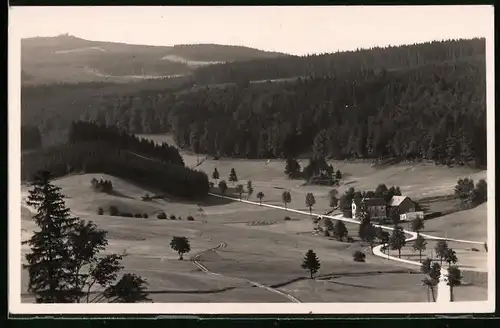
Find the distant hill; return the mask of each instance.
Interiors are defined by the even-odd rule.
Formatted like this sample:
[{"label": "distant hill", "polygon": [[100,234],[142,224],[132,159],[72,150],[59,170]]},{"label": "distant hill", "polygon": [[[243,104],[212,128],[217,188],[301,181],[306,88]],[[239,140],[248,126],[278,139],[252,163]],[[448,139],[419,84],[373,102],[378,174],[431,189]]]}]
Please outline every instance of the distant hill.
[{"label": "distant hill", "polygon": [[132,81],[141,79],[183,75],[191,73],[197,67],[220,63],[266,58],[273,58],[287,55],[282,53],[268,52],[246,47],[210,44],[163,46],[134,45],[121,43],[96,41],[91,41],[68,35],[63,35],[55,37],[40,37],[21,39],[21,49],[22,81],[27,84],[32,84],[62,82],[97,82],[104,81],[115,82]]}]

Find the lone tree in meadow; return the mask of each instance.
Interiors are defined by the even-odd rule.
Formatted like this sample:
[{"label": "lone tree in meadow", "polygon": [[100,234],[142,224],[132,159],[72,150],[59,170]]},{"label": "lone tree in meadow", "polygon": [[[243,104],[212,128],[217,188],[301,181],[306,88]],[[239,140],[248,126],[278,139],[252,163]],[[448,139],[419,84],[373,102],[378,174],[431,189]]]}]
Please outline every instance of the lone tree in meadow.
[{"label": "lone tree in meadow", "polygon": [[233,184],[238,181],[238,178],[236,172],[234,168],[232,168],[230,172],[229,179],[229,181],[233,183]]},{"label": "lone tree in meadow", "polygon": [[338,196],[338,190],[336,189],[331,189],[329,192],[329,203],[330,207],[334,208],[338,206],[339,201]]},{"label": "lone tree in meadow", "polygon": [[416,217],[415,219],[411,221],[411,227],[412,231],[416,232],[419,236],[420,231],[424,229],[425,228],[424,221],[421,217]]},{"label": "lone tree in meadow", "polygon": [[262,205],[262,200],[265,196],[263,192],[258,192],[256,196],[259,200],[259,204]]},{"label": "lone tree in meadow", "polygon": [[458,260],[456,253],[453,249],[449,248],[448,248],[445,253],[444,260],[449,264],[447,265],[451,266],[451,264],[455,264],[459,261]]},{"label": "lone tree in meadow", "polygon": [[240,201],[241,200],[243,191],[244,191],[244,188],[242,184],[238,184],[236,187],[236,192],[238,193],[239,197]]},{"label": "lone tree in meadow", "polygon": [[214,168],[214,170],[212,174],[212,178],[217,181],[220,177],[219,173],[217,169],[218,168]]},{"label": "lone tree in meadow", "polygon": [[[66,206],[60,188],[51,183],[51,174],[47,171],[40,171],[36,175],[32,184],[33,189],[29,191],[28,205],[33,207],[37,212],[33,218],[39,230],[35,231],[32,237],[23,243],[30,245],[30,251],[26,256],[27,264],[23,265],[29,275],[28,291],[34,295],[37,303],[64,303],[99,302],[107,298],[108,302],[123,301],[128,294],[131,301],[135,302],[148,301],[144,286],[146,282],[142,278],[132,281],[128,281],[128,274],[124,275],[116,283],[117,275],[123,268],[120,264],[122,257],[116,254],[98,256],[108,246],[107,232],[98,228],[91,221],[87,222],[78,218],[71,217],[69,210]],[[90,300],[90,291],[93,286],[100,286],[104,293],[98,293]]]},{"label": "lone tree in meadow", "polygon": [[311,215],[312,213],[312,208],[316,203],[316,201],[313,193],[307,193],[306,196],[305,201],[305,205],[309,208],[310,212]]},{"label": "lone tree in meadow", "polygon": [[219,190],[220,188],[221,196],[225,194],[228,188],[227,183],[223,180],[221,180],[218,184]]},{"label": "lone tree in meadow", "polygon": [[333,236],[339,240],[339,241],[343,241],[348,235],[348,231],[343,221],[338,220],[335,224],[333,232]]},{"label": "lone tree in meadow", "polygon": [[419,253],[419,261],[422,262],[422,252],[426,250],[427,242],[419,233],[414,241],[412,247],[414,251],[418,251]]},{"label": "lone tree in meadow", "polygon": [[438,262],[433,262],[429,257],[422,262],[421,268],[421,272],[426,276],[422,281],[423,285],[427,287],[430,292],[432,296],[432,301],[434,302],[436,301],[436,297],[435,293],[436,289],[441,277],[441,266]]},{"label": "lone tree in meadow", "polygon": [[462,278],[460,269],[456,266],[449,266],[447,270],[447,274],[445,278],[446,283],[450,288],[450,302],[454,302],[454,287],[459,286],[460,286],[462,282]]},{"label": "lone tree in meadow", "polygon": [[402,228],[398,226],[394,226],[394,230],[392,232],[389,243],[390,244],[390,248],[394,250],[398,250],[398,257],[401,258],[401,250],[406,244],[406,237],[404,232]]},{"label": "lone tree in meadow", "polygon": [[313,279],[314,276],[318,271],[320,267],[320,263],[319,259],[314,251],[310,249],[306,254],[303,260],[303,262],[301,266],[302,268],[308,270],[310,274],[310,278]]},{"label": "lone tree in meadow", "polygon": [[253,188],[252,181],[248,180],[247,183],[247,199],[249,199],[253,193],[254,189]]},{"label": "lone tree in meadow", "polygon": [[171,248],[178,253],[179,257],[179,260],[183,260],[183,254],[190,252],[190,245],[189,240],[185,237],[173,237],[170,243]]},{"label": "lone tree in meadow", "polygon": [[287,209],[287,204],[291,202],[291,195],[289,191],[283,191],[282,196],[282,200],[285,206],[285,209]]},{"label": "lone tree in meadow", "polygon": [[440,260],[440,265],[442,265],[443,261],[446,257],[448,253],[448,248],[449,250],[448,243],[444,240],[440,240],[436,243],[435,247],[435,251],[436,255]]}]

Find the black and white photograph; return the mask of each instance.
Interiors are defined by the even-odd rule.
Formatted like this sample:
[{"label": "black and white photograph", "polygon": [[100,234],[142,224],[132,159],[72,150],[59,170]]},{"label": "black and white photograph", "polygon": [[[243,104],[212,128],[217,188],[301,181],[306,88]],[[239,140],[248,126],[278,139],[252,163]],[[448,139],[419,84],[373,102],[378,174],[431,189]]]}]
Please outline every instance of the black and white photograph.
[{"label": "black and white photograph", "polygon": [[9,106],[8,111],[9,159],[9,311],[14,314],[86,313],[257,314],[487,313],[495,310],[494,61],[493,6],[478,5],[434,6],[219,6],[9,7]]}]

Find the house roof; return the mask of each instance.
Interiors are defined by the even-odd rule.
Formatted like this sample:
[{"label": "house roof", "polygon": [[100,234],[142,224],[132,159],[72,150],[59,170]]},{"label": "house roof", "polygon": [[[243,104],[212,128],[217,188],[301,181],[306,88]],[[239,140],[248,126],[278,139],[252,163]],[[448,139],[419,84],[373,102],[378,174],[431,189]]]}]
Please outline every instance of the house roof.
[{"label": "house roof", "polygon": [[377,206],[386,205],[386,203],[384,199],[382,198],[365,198],[361,201],[367,206]]},{"label": "house roof", "polygon": [[408,198],[409,200],[409,197],[405,196],[393,196],[389,202],[388,205],[391,206],[399,206],[404,200]]},{"label": "house roof", "polygon": [[364,199],[359,198],[355,198],[354,197],[353,202],[358,206],[362,203],[367,206],[377,206],[386,205],[386,203],[384,199],[382,198],[362,198]]}]

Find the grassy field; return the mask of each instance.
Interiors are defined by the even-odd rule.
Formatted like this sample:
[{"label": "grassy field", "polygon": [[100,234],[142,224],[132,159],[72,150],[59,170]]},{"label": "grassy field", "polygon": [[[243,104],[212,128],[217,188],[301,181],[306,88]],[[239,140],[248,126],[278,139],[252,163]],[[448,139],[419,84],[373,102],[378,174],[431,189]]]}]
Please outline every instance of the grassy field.
[{"label": "grassy field", "polygon": [[[366,264],[353,262],[352,255],[355,250],[367,250],[358,243],[339,242],[327,237],[312,235],[313,223],[310,217],[258,206],[225,201],[213,196],[201,203],[160,200],[145,202],[140,199],[146,192],[153,194],[155,190],[146,190],[125,181],[106,175],[86,174],[70,176],[55,180],[55,184],[63,188],[67,204],[73,213],[86,220],[92,220],[101,228],[108,231],[109,246],[107,251],[124,255],[123,263],[127,270],[141,275],[147,279],[152,299],[156,302],[283,302],[290,301],[282,296],[251,285],[234,277],[248,279],[273,286],[303,301],[362,302],[392,302],[427,301],[426,290],[421,285],[422,276],[415,272],[418,268],[401,267],[394,262],[372,256],[368,251]],[[262,177],[256,173],[252,177],[256,191],[267,186],[265,202],[280,204],[280,191],[273,192],[270,181],[291,183],[280,175],[276,164],[264,168]],[[307,249],[314,249],[322,263],[318,280],[305,279],[308,273],[299,266]],[[190,240],[192,251],[180,262],[175,252],[170,249],[169,242],[173,236],[185,236]],[[194,255],[216,246],[223,242],[228,243],[226,248],[205,253],[200,257],[200,263],[223,276],[205,274],[188,259]],[[122,211],[136,213],[147,213],[149,218],[130,218],[96,214],[97,208],[102,207],[106,214],[110,205],[115,205]],[[91,178],[112,180],[114,192],[110,195],[92,191]],[[457,291],[457,300],[485,298],[485,287],[465,286],[469,291],[461,293]],[[22,238],[26,241],[35,227],[31,220],[29,211],[23,206],[22,215]],[[161,211],[182,217],[182,221],[156,220],[156,214]],[[227,171],[234,166],[243,173],[245,164],[249,170],[253,165],[240,161],[226,162]],[[22,278],[23,282],[23,300],[28,302],[33,300],[26,292],[27,276],[24,271]],[[315,210],[328,208],[326,200],[316,196],[318,203]],[[297,199],[290,206],[296,208],[306,208],[302,200]],[[350,235],[357,236],[357,226],[348,225]],[[297,186],[293,197],[303,193],[303,187]],[[202,163],[208,169],[222,162]],[[27,196],[28,186],[22,186],[23,197]],[[186,221],[187,215],[192,215],[196,221]],[[21,250],[25,255],[28,246],[24,245]],[[284,221],[284,216],[289,216],[292,220]]]}]

